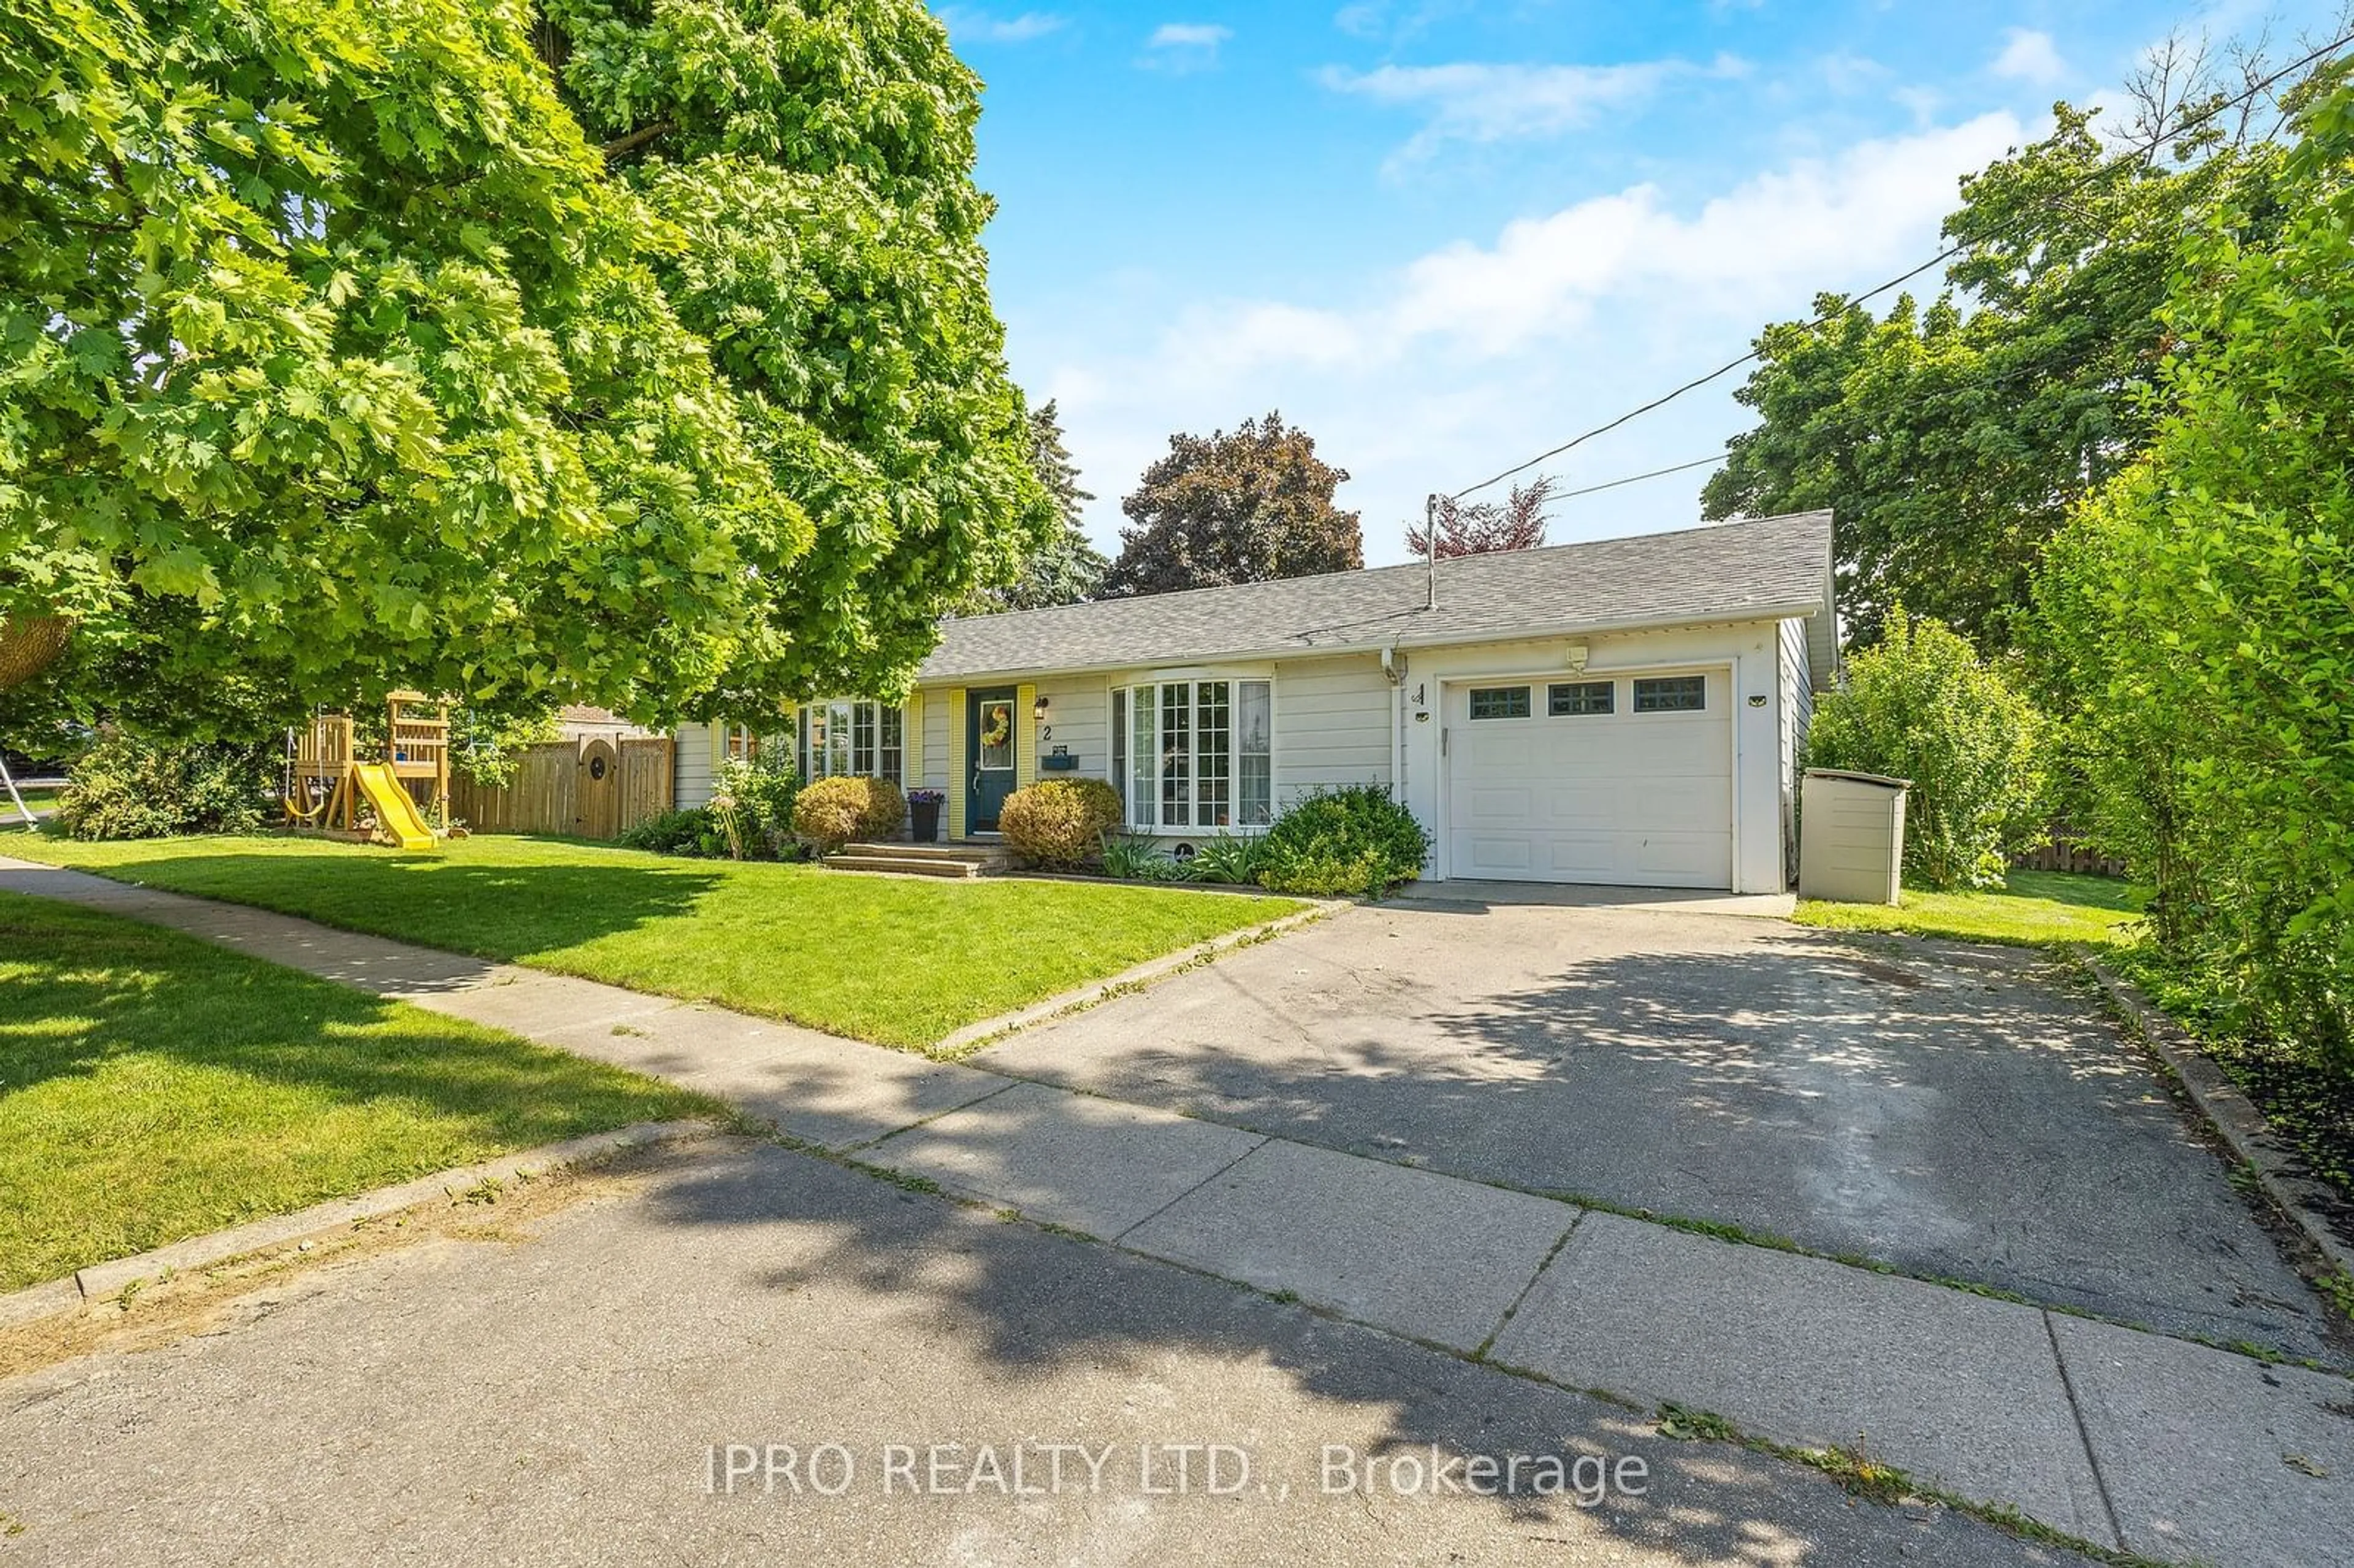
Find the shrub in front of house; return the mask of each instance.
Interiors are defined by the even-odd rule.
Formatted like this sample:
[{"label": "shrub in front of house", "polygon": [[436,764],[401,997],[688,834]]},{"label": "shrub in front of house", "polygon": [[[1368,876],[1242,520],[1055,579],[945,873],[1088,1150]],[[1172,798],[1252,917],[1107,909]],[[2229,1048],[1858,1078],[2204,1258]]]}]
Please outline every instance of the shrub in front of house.
[{"label": "shrub in front of house", "polygon": [[1105,875],[1124,880],[1166,882],[1192,881],[1191,862],[1182,862],[1161,851],[1152,839],[1109,837],[1104,842],[1100,867]]},{"label": "shrub in front of house", "polygon": [[752,759],[730,758],[722,765],[714,793],[730,800],[737,815],[738,837],[748,858],[789,858],[796,853],[794,810],[801,786],[790,752],[784,747],[769,747]]},{"label": "shrub in front of house", "polygon": [[101,736],[76,765],[58,800],[58,822],[71,837],[87,840],[135,840],[186,833],[235,833],[259,831],[266,820],[265,781],[276,747],[222,743],[159,745],[116,730]]},{"label": "shrub in front of house", "polygon": [[1007,797],[1000,812],[999,830],[1008,847],[1023,861],[1038,864],[1070,867],[1091,863],[1103,854],[1106,838],[1121,821],[1121,804],[1116,790],[1105,780],[1094,779],[1051,779],[1019,789]]},{"label": "shrub in front of house", "polygon": [[820,854],[832,854],[851,842],[889,839],[897,833],[906,821],[906,800],[897,783],[872,778],[835,777],[813,780],[800,789],[792,808],[791,824],[794,834]]},{"label": "shrub in front of house", "polygon": [[1981,661],[1969,641],[1937,620],[1910,619],[1899,606],[1889,616],[1881,643],[1850,656],[1841,683],[1817,704],[1805,749],[1804,766],[1906,778],[1914,784],[1906,802],[1903,872],[1907,882],[1940,890],[1996,886],[2003,881],[2010,851],[2026,846],[2048,830],[2041,716],[2030,700]]},{"label": "shrub in front of house", "polygon": [[657,853],[690,856],[703,855],[705,840],[718,834],[709,811],[697,808],[663,811],[645,819],[624,831],[616,842],[622,847]]},{"label": "shrub in front of house", "polygon": [[1417,877],[1432,846],[1431,837],[1409,810],[1384,787],[1371,784],[1318,790],[1301,798],[1278,816],[1266,835],[1259,853],[1258,881],[1273,891],[1314,895],[1381,896],[1392,888]]},{"label": "shrub in front of house", "polygon": [[1222,833],[1198,845],[1189,866],[1192,880],[1213,885],[1250,885],[1257,881],[1265,862],[1264,840],[1257,837]]}]

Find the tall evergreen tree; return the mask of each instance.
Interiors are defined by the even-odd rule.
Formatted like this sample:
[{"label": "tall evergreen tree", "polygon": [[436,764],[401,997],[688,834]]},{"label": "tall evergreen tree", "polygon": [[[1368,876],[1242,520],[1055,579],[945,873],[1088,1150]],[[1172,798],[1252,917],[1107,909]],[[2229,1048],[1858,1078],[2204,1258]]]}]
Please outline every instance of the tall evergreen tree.
[{"label": "tall evergreen tree", "polygon": [[1077,603],[1097,597],[1110,561],[1094,546],[1084,528],[1082,503],[1095,497],[1079,487],[1078,470],[1067,449],[1055,402],[1052,399],[1029,413],[1031,466],[1054,504],[1060,522],[1059,530],[1029,554],[1011,585],[977,589],[959,609],[961,614],[977,614]]}]

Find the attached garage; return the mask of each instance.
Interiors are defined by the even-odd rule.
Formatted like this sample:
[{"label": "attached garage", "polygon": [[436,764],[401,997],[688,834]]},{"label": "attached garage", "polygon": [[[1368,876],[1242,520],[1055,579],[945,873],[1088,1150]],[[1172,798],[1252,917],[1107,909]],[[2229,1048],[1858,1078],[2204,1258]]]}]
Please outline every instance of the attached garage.
[{"label": "attached garage", "polygon": [[1729,888],[1734,885],[1734,752],[1730,671],[1713,668],[1465,681],[1447,687],[1445,764],[1449,874],[1456,877],[1670,887]]}]

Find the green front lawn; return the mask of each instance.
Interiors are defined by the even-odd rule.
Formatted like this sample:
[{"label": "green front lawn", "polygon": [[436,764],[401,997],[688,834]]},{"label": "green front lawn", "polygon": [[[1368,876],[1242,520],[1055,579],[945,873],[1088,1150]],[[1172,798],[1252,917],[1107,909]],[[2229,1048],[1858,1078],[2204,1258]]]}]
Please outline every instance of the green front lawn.
[{"label": "green front lawn", "polygon": [[631,1123],[717,1113],[711,1102],[626,1072],[300,974],[173,932],[19,895],[0,894],[0,1291],[199,1234],[525,1149]]},{"label": "green front lawn", "polygon": [[1298,900],[1119,885],[1005,879],[953,882],[880,877],[802,865],[685,860],[568,841],[485,835],[456,841],[436,854],[412,855],[329,842],[275,838],[207,838],[97,844],[28,835],[14,853],[169,889],[264,906],[358,930],[790,1020],[832,1033],[901,1047],[928,1047],[958,1029],[1211,938],[1304,907]]},{"label": "green front lawn", "polygon": [[[27,809],[35,812],[52,810],[57,806],[59,791],[54,789],[20,789],[18,792]],[[16,802],[4,789],[0,789],[0,826],[21,826],[25,819],[17,813]]]},{"label": "green front lawn", "polygon": [[1837,930],[1878,931],[2023,945],[2062,943],[2125,944],[2134,940],[2147,892],[2116,878],[2073,874],[2020,870],[2012,872],[2001,891],[1947,894],[1904,889],[1898,907],[1802,900],[1793,917],[1800,924]]}]

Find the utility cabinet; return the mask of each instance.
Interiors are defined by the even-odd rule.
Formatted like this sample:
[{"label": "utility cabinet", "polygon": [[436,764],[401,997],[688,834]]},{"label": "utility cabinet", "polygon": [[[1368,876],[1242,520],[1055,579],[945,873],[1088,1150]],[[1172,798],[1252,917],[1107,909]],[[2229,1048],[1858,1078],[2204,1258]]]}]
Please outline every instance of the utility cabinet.
[{"label": "utility cabinet", "polygon": [[1799,895],[1805,898],[1862,904],[1897,905],[1900,894],[1907,779],[1841,770],[1808,769],[1804,775],[1801,799]]}]

